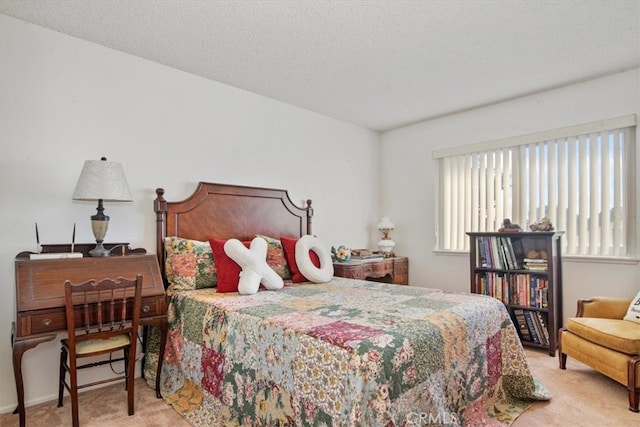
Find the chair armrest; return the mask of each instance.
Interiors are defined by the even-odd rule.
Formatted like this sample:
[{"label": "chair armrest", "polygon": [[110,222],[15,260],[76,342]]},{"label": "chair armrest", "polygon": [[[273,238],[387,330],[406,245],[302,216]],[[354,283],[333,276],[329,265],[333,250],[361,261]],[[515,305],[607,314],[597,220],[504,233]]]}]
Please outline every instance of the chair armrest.
[{"label": "chair armrest", "polygon": [[631,302],[633,298],[594,297],[586,300],[578,300],[577,317],[591,317],[598,318],[621,319],[625,316]]}]

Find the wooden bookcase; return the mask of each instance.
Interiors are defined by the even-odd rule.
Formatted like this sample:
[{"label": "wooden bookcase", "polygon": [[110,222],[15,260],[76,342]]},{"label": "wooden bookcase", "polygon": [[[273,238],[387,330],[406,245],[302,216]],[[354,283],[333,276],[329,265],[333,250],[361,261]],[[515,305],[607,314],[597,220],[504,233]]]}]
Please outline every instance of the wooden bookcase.
[{"label": "wooden bookcase", "polygon": [[470,244],[470,289],[472,293],[488,295],[501,300],[505,305],[511,317],[523,345],[547,349],[553,357],[558,346],[557,331],[562,325],[562,287],[561,232],[469,232]]}]

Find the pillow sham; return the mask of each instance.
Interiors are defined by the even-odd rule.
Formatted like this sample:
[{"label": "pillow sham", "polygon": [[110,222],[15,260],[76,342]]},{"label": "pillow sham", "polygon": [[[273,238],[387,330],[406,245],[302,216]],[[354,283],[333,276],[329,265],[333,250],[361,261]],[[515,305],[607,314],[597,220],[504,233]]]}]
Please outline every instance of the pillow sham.
[{"label": "pillow sham", "polygon": [[[292,282],[296,283],[308,281],[306,277],[301,273],[296,261],[296,253],[295,255],[296,244],[299,239],[298,238],[282,237],[280,239],[288,266],[290,273]],[[314,266],[320,268],[320,261],[318,256],[314,251],[309,251],[309,255]]]},{"label": "pillow sham", "polygon": [[[217,278],[217,293],[238,292],[239,277],[241,272],[241,267],[231,258],[227,255],[224,249],[224,246],[227,240],[215,239],[209,239],[209,243],[213,254],[213,258],[216,266]],[[242,242],[245,247],[249,248],[250,242]]]},{"label": "pillow sham", "polygon": [[199,289],[204,288],[215,287],[217,278],[211,247],[208,242],[205,242],[173,236],[164,238],[165,254],[165,275],[169,283],[168,292]]},{"label": "pillow sham", "polygon": [[640,323],[640,292],[638,292],[631,302],[629,306],[626,314],[623,319],[629,321]]},{"label": "pillow sham", "polygon": [[275,238],[263,235],[256,235],[256,237],[260,237],[267,241],[268,246],[267,249],[267,263],[283,280],[287,280],[291,278],[291,274],[287,262],[282,244],[280,240]]}]

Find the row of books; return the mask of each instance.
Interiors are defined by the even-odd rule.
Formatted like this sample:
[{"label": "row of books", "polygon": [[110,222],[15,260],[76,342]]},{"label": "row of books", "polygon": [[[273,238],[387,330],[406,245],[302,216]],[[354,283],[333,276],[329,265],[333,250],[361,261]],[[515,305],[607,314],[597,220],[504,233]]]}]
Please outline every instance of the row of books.
[{"label": "row of books", "polygon": [[491,296],[499,300],[508,305],[518,305],[527,307],[548,308],[548,279],[534,274],[521,273],[519,274],[508,274],[496,272],[477,272],[475,275],[476,292],[480,294]]},{"label": "row of books", "polygon": [[544,313],[537,311],[518,309],[513,309],[517,327],[520,333],[522,340],[532,342],[546,346],[549,346],[549,332],[547,326],[547,320]]},{"label": "row of books", "polygon": [[508,270],[521,269],[523,260],[525,255],[521,239],[513,239],[509,236],[478,236],[476,240],[478,259],[477,265],[487,268]]}]

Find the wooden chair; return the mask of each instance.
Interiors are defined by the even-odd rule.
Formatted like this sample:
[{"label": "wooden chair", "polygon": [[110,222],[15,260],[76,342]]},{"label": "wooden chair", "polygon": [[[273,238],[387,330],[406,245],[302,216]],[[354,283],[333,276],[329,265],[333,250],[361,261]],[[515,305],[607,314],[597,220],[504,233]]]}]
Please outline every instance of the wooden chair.
[{"label": "wooden chair", "polygon": [[[65,284],[65,303],[68,338],[61,340],[61,348],[58,407],[63,406],[63,393],[65,388],[69,391],[71,399],[73,427],[79,426],[78,405],[78,390],[87,387],[108,382],[124,380],[128,396],[128,415],[134,415],[134,380],[137,335],[141,306],[142,284],[142,274],[133,280],[120,277],[116,279],[91,280],[81,284],[74,285],[67,280]],[[123,359],[125,368],[123,374],[110,378],[78,385],[77,370],[102,365]],[[109,354],[109,359],[79,365],[79,359],[96,356]],[[113,359],[111,353],[124,350],[124,358]],[[70,381],[65,380],[68,371]]]}]

